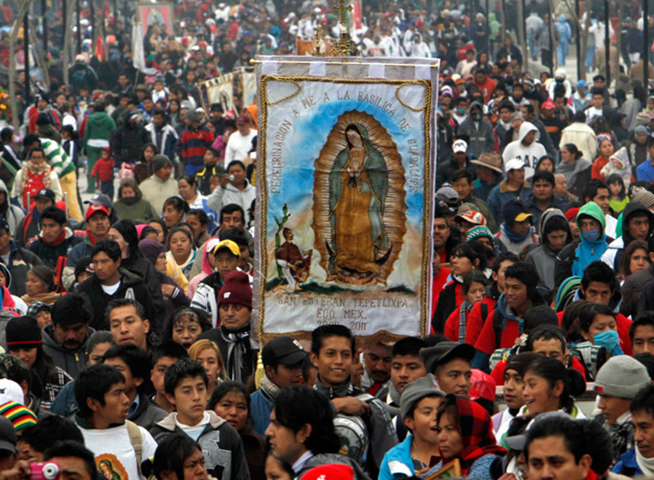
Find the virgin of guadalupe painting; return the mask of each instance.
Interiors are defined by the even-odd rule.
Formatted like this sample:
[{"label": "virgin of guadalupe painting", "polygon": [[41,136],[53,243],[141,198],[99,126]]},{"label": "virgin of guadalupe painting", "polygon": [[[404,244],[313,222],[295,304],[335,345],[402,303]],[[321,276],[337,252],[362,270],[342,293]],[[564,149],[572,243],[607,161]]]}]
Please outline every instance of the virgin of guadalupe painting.
[{"label": "virgin of guadalupe painting", "polygon": [[327,272],[327,281],[357,285],[373,285],[385,282],[401,249],[403,235],[406,231],[404,213],[406,209],[403,190],[404,172],[396,145],[386,130],[375,118],[365,112],[351,111],[341,115],[331,132],[317,162],[314,192],[314,230],[316,234],[316,249],[320,251],[322,256],[321,264]]}]

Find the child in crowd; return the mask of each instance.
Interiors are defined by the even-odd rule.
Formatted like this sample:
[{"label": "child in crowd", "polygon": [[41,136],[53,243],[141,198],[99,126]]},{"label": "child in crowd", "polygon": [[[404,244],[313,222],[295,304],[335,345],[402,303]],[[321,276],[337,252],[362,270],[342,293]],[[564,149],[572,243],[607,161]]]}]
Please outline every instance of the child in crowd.
[{"label": "child in crowd", "polygon": [[452,313],[446,321],[444,334],[449,340],[464,342],[465,340],[467,318],[474,305],[483,300],[488,284],[488,279],[481,271],[473,270],[467,274],[464,278],[462,289],[462,293],[465,299],[459,308]]},{"label": "child in crowd", "polygon": [[609,188],[610,198],[610,206],[612,210],[618,214],[622,212],[631,199],[627,196],[625,184],[621,175],[617,173],[613,173],[607,177],[607,184]]},{"label": "child in crowd", "polygon": [[92,171],[91,176],[93,177],[97,177],[97,181],[100,185],[101,192],[113,200],[114,190],[113,180],[114,178],[114,160],[111,156],[111,152],[110,147],[105,147],[102,151],[100,160],[98,159]]}]

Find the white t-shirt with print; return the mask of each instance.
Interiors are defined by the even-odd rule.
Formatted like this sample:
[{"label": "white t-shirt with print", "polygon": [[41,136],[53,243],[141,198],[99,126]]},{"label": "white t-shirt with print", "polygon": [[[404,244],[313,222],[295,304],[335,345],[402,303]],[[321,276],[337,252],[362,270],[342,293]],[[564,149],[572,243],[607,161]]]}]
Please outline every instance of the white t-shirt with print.
[{"label": "white t-shirt with print", "polygon": [[[79,427],[84,437],[86,447],[93,452],[99,472],[105,476],[117,480],[138,480],[145,477],[139,476],[135,451],[130,440],[126,424],[116,427],[99,430]],[[148,431],[139,426],[142,437],[142,461],[154,455],[157,445],[155,441]]]}]

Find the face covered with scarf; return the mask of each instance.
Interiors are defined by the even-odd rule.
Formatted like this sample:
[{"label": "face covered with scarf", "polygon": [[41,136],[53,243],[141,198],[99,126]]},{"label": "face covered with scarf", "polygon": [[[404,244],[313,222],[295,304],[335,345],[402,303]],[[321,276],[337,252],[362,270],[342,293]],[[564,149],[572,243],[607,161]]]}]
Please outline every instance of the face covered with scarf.
[{"label": "face covered with scarf", "polygon": [[476,402],[452,395],[447,395],[438,411],[439,447],[443,464],[458,458],[461,462],[462,475],[467,475],[471,467],[478,458],[488,454],[503,455],[504,449],[496,444],[496,440],[492,430],[492,421],[485,409]]}]

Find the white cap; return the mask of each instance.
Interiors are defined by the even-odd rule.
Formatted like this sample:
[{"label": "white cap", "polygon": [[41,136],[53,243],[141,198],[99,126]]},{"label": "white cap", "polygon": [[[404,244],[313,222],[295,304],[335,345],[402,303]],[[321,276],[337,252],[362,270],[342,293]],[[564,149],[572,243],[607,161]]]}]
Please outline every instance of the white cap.
[{"label": "white cap", "polygon": [[468,144],[463,140],[458,140],[454,142],[453,147],[453,152],[456,153],[463,153],[467,152],[468,148]]},{"label": "white cap", "polygon": [[4,378],[0,380],[0,405],[12,401],[24,405],[24,394],[22,389],[19,384],[9,379]]},{"label": "white cap", "polygon": [[521,159],[515,158],[506,163],[505,168],[506,173],[510,172],[512,170],[518,170],[523,169],[526,167],[525,163]]}]

